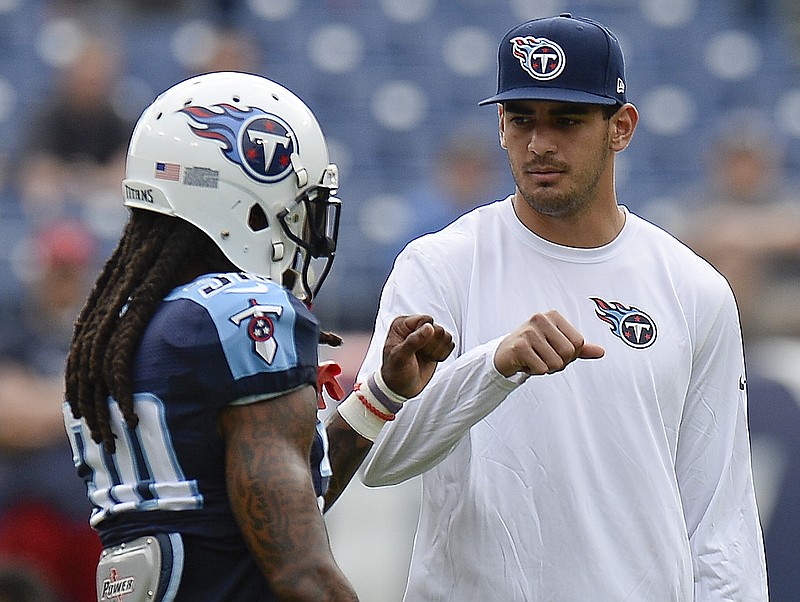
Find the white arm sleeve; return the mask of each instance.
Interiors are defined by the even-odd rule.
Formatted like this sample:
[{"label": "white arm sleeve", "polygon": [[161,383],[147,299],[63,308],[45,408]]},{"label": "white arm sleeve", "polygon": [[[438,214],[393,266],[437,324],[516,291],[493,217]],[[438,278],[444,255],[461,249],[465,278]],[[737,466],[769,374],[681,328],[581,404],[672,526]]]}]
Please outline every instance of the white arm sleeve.
[{"label": "white arm sleeve", "polygon": [[518,385],[501,375],[495,368],[493,362],[494,352],[500,339],[475,348],[438,370],[424,391],[417,397],[407,401],[391,425],[384,428],[368,461],[362,479],[367,486],[379,486],[396,484],[425,472],[447,456],[471,427],[498,406]]},{"label": "white arm sleeve", "polygon": [[767,586],[763,542],[753,486],[744,382],[744,362],[740,331],[735,304],[731,295],[716,316],[709,316],[705,326],[706,332],[698,332],[699,343],[695,351],[694,366],[678,439],[676,470],[693,560],[695,584],[695,601],[700,602],[749,601],[767,602]]},{"label": "white arm sleeve", "polygon": [[460,336],[461,306],[465,293],[462,289],[468,282],[468,276],[454,271],[446,273],[433,272],[425,253],[412,243],[398,257],[382,293],[375,331],[359,375],[359,380],[380,368],[383,344],[389,324],[397,315],[424,313],[432,315],[434,319],[453,335],[456,348],[449,358],[437,368],[433,378],[420,395],[407,401],[395,420],[384,426],[365,464],[362,479],[367,486],[380,486],[398,483],[425,472],[447,456],[471,427],[495,408],[519,384],[499,373],[493,363],[494,354],[501,338],[480,345],[463,354]]}]

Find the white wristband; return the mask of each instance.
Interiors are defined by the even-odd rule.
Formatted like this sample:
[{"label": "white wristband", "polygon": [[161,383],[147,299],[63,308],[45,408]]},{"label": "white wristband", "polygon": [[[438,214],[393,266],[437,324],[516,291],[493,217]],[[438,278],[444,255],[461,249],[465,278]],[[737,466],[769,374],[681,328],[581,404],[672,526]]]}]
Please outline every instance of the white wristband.
[{"label": "white wristband", "polygon": [[374,442],[386,421],[373,414],[361,401],[358,396],[358,393],[354,391],[337,406],[337,410],[344,420],[349,424],[352,429],[365,438]]},{"label": "white wristband", "polygon": [[358,433],[367,439],[374,442],[384,424],[394,419],[394,415],[399,411],[406,398],[398,395],[389,389],[381,377],[380,372],[376,371],[366,379],[364,383],[357,384],[353,392],[338,406],[337,410],[345,421]]}]

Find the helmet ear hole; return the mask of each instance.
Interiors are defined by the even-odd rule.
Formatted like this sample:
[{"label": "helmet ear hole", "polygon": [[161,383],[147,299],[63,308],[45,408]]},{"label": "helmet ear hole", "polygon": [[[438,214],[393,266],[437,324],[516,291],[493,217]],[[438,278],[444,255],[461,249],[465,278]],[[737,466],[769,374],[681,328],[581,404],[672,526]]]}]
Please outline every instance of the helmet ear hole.
[{"label": "helmet ear hole", "polygon": [[259,232],[269,227],[269,221],[266,214],[263,209],[259,204],[254,204],[250,209],[248,216],[248,225],[253,232]]}]

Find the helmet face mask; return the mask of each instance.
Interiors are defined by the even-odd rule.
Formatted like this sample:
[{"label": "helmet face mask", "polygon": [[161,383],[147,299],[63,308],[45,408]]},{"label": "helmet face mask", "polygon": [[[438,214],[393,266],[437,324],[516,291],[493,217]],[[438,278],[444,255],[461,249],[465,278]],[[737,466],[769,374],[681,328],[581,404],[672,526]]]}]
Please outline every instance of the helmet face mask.
[{"label": "helmet face mask", "polygon": [[[302,230],[298,236],[288,222],[292,214],[288,206],[278,213],[277,217],[287,237],[297,245],[293,269],[300,277],[289,287],[297,297],[311,300],[316,295],[330,270],[335,254],[338,237],[341,203],[339,199],[331,195],[336,189],[322,184],[310,190],[297,201],[304,206],[305,217]],[[329,165],[325,172],[331,172],[334,183],[338,181],[335,165]],[[316,259],[321,260],[321,268],[312,269],[312,261]]]},{"label": "helmet face mask", "polygon": [[[338,187],[337,167],[329,163],[327,145],[317,120],[305,104],[289,90],[265,78],[244,73],[222,72],[198,76],[180,83],[163,93],[146,109],[137,123],[129,146],[123,190],[126,206],[164,213],[188,221],[207,234],[238,269],[268,277],[283,284],[285,271],[299,270],[300,276],[291,292],[309,304],[329,270],[335,253],[340,203],[334,196]],[[325,264],[318,279],[311,272],[311,258],[324,259]]]}]

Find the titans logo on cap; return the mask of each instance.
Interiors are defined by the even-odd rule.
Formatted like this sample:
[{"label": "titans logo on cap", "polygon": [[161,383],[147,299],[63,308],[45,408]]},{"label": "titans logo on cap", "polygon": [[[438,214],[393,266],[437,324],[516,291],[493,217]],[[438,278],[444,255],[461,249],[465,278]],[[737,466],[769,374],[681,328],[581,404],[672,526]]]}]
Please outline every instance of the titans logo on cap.
[{"label": "titans logo on cap", "polygon": [[629,307],[615,301],[608,302],[600,298],[592,297],[592,301],[597,305],[596,314],[598,318],[610,325],[611,332],[630,346],[637,349],[647,348],[655,342],[657,332],[655,323],[647,314],[635,307]]},{"label": "titans logo on cap", "polygon": [[218,141],[222,146],[222,152],[227,159],[243,168],[249,176],[261,182],[272,183],[280,181],[292,173],[291,158],[292,153],[297,152],[296,137],[287,124],[277,116],[269,114],[258,108],[242,110],[228,104],[219,104],[209,108],[198,106],[188,106],[181,110],[193,120],[194,124],[188,124],[192,131],[197,137]]},{"label": "titans logo on cap", "polygon": [[545,81],[554,79],[562,73],[567,63],[563,49],[557,44],[545,38],[538,38],[530,36],[516,37],[509,40],[513,47],[512,52],[519,60],[523,69],[536,80]]}]

